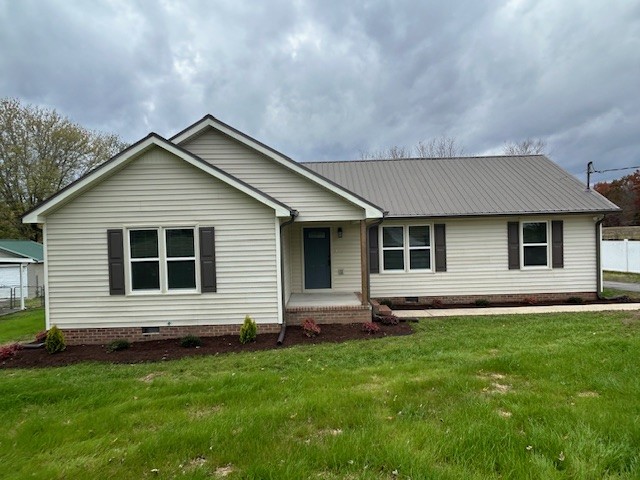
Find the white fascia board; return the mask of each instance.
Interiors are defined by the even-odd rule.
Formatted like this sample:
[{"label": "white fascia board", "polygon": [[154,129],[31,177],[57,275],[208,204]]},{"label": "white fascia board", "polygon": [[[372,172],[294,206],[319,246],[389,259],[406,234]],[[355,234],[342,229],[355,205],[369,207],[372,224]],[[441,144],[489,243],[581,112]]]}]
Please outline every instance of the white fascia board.
[{"label": "white fascia board", "polygon": [[384,214],[382,210],[376,208],[368,203],[363,201],[347,191],[346,189],[338,188],[320,176],[300,166],[294,161],[281,155],[274,151],[240,133],[234,129],[216,121],[212,118],[207,117],[189,129],[172,138],[172,142],[179,144],[201,132],[205,127],[211,127],[219,131],[245,145],[274,160],[289,169],[318,184],[359,207],[364,208],[366,218],[382,218]]},{"label": "white fascia board", "polygon": [[260,202],[274,209],[277,217],[289,217],[292,212],[288,209],[231,177],[224,174],[217,169],[208,165],[203,161],[199,161],[191,155],[155,134],[151,134],[121,155],[110,160],[102,167],[96,169],[61,191],[57,196],[50,201],[46,201],[39,207],[33,210],[23,217],[23,223],[44,223],[47,214],[60,205],[89,189],[104,178],[124,165],[154,146],[159,147],[181,158],[190,164],[250,196]]},{"label": "white fascia board", "polygon": [[21,264],[38,263],[34,260],[29,258],[17,258],[15,259],[3,258],[1,259],[0,260],[0,265],[9,263],[12,264]]}]

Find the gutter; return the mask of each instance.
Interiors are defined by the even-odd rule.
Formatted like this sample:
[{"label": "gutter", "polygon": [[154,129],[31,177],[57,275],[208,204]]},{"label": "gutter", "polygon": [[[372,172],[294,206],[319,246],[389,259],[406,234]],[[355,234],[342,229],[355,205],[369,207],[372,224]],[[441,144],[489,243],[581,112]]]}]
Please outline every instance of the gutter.
[{"label": "gutter", "polygon": [[277,345],[282,345],[286,331],[286,303],[284,283],[285,279],[284,262],[284,248],[282,238],[283,229],[294,222],[299,213],[297,210],[292,210],[290,214],[290,219],[280,225],[280,266],[282,283],[281,296],[281,307],[283,316],[281,328],[277,340]]},{"label": "gutter", "polygon": [[598,299],[604,299],[601,288],[602,282],[602,276],[601,253],[601,225],[604,220],[604,215],[595,223],[596,253],[596,294]]},{"label": "gutter", "polygon": [[[367,232],[366,241],[367,255],[369,255],[370,246],[369,241],[369,232],[368,234],[370,228],[379,226],[384,220],[387,216],[389,212],[387,211],[383,211],[383,216],[379,219],[367,226]],[[370,263],[371,262],[367,261],[367,273],[366,271],[367,279],[367,302],[369,305],[371,301],[371,297],[370,274],[371,276],[370,267]]]}]

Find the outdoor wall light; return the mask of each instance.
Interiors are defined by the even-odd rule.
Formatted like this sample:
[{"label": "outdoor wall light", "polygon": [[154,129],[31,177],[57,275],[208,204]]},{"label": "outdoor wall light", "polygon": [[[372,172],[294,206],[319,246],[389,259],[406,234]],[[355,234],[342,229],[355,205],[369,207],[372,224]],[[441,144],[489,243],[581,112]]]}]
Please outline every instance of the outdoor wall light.
[{"label": "outdoor wall light", "polygon": [[342,238],[343,236],[343,231],[342,227],[339,227],[337,231],[338,238]]}]

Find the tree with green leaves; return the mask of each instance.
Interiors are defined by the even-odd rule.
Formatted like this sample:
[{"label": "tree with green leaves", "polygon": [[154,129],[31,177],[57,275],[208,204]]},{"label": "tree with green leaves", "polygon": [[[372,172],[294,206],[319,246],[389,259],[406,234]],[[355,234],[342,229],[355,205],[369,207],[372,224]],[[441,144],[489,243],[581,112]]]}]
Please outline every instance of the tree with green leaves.
[{"label": "tree with green leaves", "polygon": [[22,224],[21,215],[76,179],[125,148],[126,144],[116,135],[91,131],[75,123],[54,110],[30,105],[23,105],[18,99],[6,98],[0,100],[0,238],[21,238],[39,241],[42,236],[36,226]]}]

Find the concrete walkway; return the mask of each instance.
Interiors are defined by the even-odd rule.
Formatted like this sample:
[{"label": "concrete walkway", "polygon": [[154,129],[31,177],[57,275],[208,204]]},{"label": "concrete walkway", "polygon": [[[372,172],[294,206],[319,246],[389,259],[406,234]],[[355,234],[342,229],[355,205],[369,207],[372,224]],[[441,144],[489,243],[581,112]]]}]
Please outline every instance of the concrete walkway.
[{"label": "concrete walkway", "polygon": [[459,316],[488,316],[522,314],[558,313],[571,312],[587,312],[610,311],[627,311],[640,310],[640,303],[622,303],[620,304],[604,304],[570,305],[534,306],[504,307],[472,308],[442,309],[404,310],[394,310],[393,314],[400,318],[413,318],[436,317]]},{"label": "concrete walkway", "polygon": [[631,283],[612,281],[604,281],[604,288],[608,288],[630,292],[640,292],[640,284],[636,283]]}]

